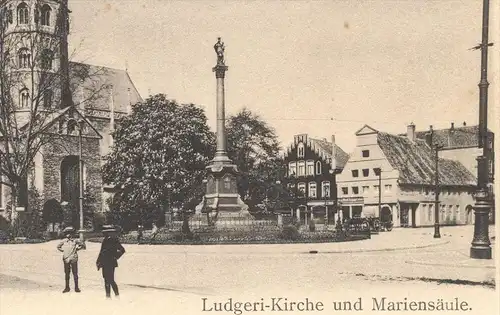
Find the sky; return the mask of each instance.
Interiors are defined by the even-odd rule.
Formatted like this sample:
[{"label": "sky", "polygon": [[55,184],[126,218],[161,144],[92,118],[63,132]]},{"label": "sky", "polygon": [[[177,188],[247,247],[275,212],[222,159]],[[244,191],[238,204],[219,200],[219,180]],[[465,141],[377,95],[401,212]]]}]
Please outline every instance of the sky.
[{"label": "sky", "polygon": [[[182,103],[194,103],[204,107],[211,127],[215,128],[216,80],[212,68],[217,61],[213,46],[220,35],[226,46],[226,113],[233,114],[246,107],[264,119],[276,130],[283,147],[290,145],[294,134],[306,133],[315,138],[330,138],[333,133],[339,146],[349,153],[356,144],[355,132],[366,124],[378,130],[394,133],[404,133],[408,124],[413,122],[418,130],[427,130],[431,124],[436,128],[448,128],[451,123],[473,125],[478,123],[478,84],[480,76],[480,52],[468,50],[481,41],[482,0],[460,0],[286,1],[235,1],[69,0],[71,15],[70,49],[74,52],[73,60],[127,70],[143,98],[161,92]],[[490,104],[498,104],[498,42],[490,51],[490,100]],[[490,37],[494,42],[498,38],[499,10],[493,1],[491,18]],[[490,123],[497,116],[490,105]]]}]

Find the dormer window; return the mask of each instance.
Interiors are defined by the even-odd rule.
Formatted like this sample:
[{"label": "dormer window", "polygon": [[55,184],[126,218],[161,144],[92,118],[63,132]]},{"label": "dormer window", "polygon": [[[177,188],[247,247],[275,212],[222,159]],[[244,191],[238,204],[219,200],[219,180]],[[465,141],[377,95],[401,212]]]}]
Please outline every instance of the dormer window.
[{"label": "dormer window", "polygon": [[304,158],[305,154],[304,145],[302,142],[298,144],[297,149],[297,157],[300,158]]},{"label": "dormer window", "polygon": [[29,24],[29,10],[27,5],[24,1],[23,3],[19,4],[17,8],[17,20],[18,24]]},{"label": "dormer window", "polygon": [[362,157],[366,157],[365,158],[370,156],[370,154],[369,150],[363,150],[362,153]]}]

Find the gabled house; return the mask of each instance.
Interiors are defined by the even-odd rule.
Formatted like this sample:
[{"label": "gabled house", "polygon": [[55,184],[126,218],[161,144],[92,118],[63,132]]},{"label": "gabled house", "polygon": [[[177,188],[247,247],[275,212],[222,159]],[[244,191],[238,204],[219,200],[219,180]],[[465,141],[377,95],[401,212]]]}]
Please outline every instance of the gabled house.
[{"label": "gabled house", "polygon": [[294,135],[294,142],[287,147],[284,157],[287,169],[287,179],[289,187],[293,189],[299,193],[295,197],[299,205],[297,211],[294,215],[304,223],[307,223],[308,219],[315,218],[321,221],[330,215],[329,220],[333,219],[333,211],[336,206],[336,184],[335,177],[343,168],[349,157],[335,142],[335,136],[332,136],[330,142],[325,139],[312,138],[305,134]]},{"label": "gabled house", "polygon": [[[434,152],[426,141],[415,137],[414,126],[410,124],[408,136],[395,135],[378,131],[366,125],[356,132],[357,144],[342,172],[337,178],[339,199],[343,217],[348,218],[356,216],[379,217],[384,221],[392,221],[395,226],[424,226],[434,224],[435,198],[434,190],[435,168],[435,161]],[[439,158],[438,163],[440,189],[439,200],[440,224],[473,224],[472,205],[474,204],[473,195],[476,185],[476,178],[460,161]]]}]

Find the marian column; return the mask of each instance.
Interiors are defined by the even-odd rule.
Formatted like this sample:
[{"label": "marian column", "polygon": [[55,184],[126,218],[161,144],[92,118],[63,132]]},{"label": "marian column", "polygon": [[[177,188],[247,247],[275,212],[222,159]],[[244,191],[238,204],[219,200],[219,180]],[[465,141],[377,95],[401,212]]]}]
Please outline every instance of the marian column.
[{"label": "marian column", "polygon": [[217,55],[217,65],[212,69],[215,74],[217,84],[216,95],[217,123],[216,130],[217,144],[215,157],[207,168],[208,173],[204,207],[203,212],[212,213],[211,217],[218,223],[223,223],[227,225],[226,219],[230,219],[231,222],[235,222],[237,217],[246,220],[254,218],[248,213],[248,206],[244,204],[239,195],[237,187],[237,166],[232,163],[227,154],[227,139],[225,127],[225,92],[224,85],[225,73],[229,68],[225,65],[224,54],[224,44],[219,36],[217,43],[213,46]]}]

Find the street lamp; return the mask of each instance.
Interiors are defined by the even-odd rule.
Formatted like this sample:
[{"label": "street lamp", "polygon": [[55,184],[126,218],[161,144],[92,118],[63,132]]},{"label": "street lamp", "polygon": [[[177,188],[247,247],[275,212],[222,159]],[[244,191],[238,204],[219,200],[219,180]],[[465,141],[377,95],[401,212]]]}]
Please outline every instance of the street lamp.
[{"label": "street lamp", "polygon": [[375,173],[378,177],[378,214],[380,218],[381,212],[381,168],[374,168],[374,171]]},{"label": "street lamp", "polygon": [[79,219],[80,223],[79,234],[80,241],[84,241],[84,227],[83,206],[84,192],[83,187],[84,183],[83,178],[83,161],[82,157],[83,153],[82,146],[82,133],[85,123],[84,119],[77,122],[78,129],[79,147],[79,160],[78,158],[79,166]]},{"label": "street lamp", "polygon": [[487,123],[488,111],[488,86],[487,75],[488,47],[494,44],[488,43],[489,5],[489,0],[483,0],[482,35],[482,43],[476,49],[481,49],[481,77],[479,85],[479,90],[480,94],[479,99],[479,147],[483,149],[482,156],[477,158],[478,164],[478,181],[475,207],[474,205],[475,218],[474,235],[470,250],[470,257],[477,259],[492,259],[492,251],[490,244],[488,227],[489,223],[489,213],[492,207],[489,193],[487,187],[489,179],[489,157],[490,148]]},{"label": "street lamp", "polygon": [[441,237],[440,233],[439,212],[440,214],[439,203],[440,203],[439,198],[440,193],[439,184],[439,172],[438,165],[439,157],[438,153],[441,148],[443,147],[438,144],[435,144],[434,148],[435,170],[435,215],[434,234],[434,238],[439,238]]},{"label": "street lamp", "polygon": [[169,227],[172,221],[172,217],[171,198],[171,190],[172,186],[171,184],[167,184],[166,186],[167,190],[167,211],[166,220]]}]

